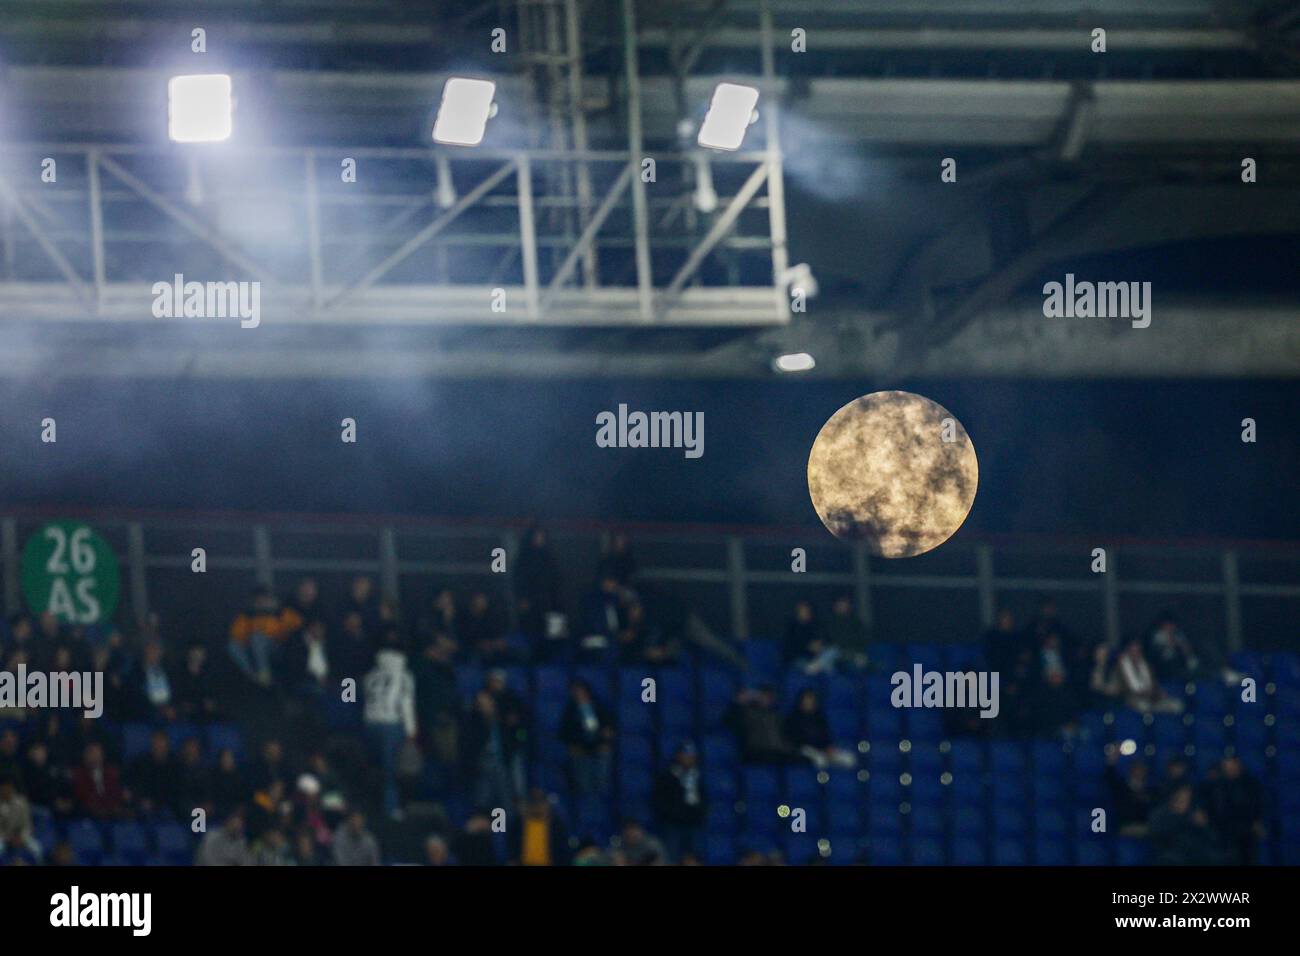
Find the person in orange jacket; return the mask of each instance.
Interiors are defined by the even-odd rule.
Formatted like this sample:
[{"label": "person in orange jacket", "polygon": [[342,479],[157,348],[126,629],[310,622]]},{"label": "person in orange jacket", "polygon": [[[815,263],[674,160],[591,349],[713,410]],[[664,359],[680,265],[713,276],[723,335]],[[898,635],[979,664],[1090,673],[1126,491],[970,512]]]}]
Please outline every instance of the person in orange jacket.
[{"label": "person in orange jacket", "polygon": [[259,588],[254,591],[251,607],[238,615],[230,627],[228,649],[232,658],[249,679],[264,687],[272,684],[271,655],[273,649],[302,627],[304,621],[293,608],[281,608],[273,594],[265,588]]}]

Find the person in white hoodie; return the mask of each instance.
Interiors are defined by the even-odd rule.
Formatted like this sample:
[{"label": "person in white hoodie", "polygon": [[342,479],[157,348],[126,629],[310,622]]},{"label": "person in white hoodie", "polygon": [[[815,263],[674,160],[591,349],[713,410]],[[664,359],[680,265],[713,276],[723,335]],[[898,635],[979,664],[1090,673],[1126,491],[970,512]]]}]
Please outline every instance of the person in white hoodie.
[{"label": "person in white hoodie", "polygon": [[377,652],[375,667],[364,678],[363,690],[365,726],[379,759],[383,784],[383,804],[385,813],[391,818],[400,819],[401,813],[397,780],[398,759],[404,743],[416,737],[415,696],[415,683],[407,664],[406,654],[391,645]]}]

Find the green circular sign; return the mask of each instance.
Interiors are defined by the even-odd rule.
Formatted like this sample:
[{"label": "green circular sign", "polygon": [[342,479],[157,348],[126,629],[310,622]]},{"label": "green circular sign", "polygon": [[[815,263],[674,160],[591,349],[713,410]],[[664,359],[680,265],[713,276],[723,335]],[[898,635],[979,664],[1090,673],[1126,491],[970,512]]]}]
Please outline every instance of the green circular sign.
[{"label": "green circular sign", "polygon": [[35,614],[50,612],[69,623],[85,625],[110,621],[118,603],[120,579],[117,560],[108,544],[87,525],[74,522],[52,522],[28,539],[21,561],[22,588],[29,608]]}]

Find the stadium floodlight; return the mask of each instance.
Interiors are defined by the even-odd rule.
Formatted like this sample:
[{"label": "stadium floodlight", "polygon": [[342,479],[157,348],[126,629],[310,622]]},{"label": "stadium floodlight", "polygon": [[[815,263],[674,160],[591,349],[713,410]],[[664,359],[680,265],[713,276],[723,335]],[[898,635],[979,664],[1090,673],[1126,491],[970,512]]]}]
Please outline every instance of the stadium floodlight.
[{"label": "stadium floodlight", "polygon": [[816,364],[814,357],[810,354],[805,352],[783,354],[774,360],[773,366],[776,371],[786,373],[804,372],[813,369]]},{"label": "stadium floodlight", "polygon": [[720,83],[715,89],[709,109],[700,128],[697,141],[702,146],[722,150],[736,151],[741,146],[746,130],[755,118],[755,108],[759,95],[757,88],[729,83]]},{"label": "stadium floodlight", "polygon": [[169,137],[172,141],[186,143],[217,142],[226,140],[231,136],[233,104],[231,76],[225,74],[173,76],[168,83],[168,123]]},{"label": "stadium floodlight", "polygon": [[452,77],[446,81],[433,131],[434,142],[451,145],[472,146],[478,145],[483,139],[488,119],[495,114],[493,99],[495,92],[495,82],[459,77]]}]

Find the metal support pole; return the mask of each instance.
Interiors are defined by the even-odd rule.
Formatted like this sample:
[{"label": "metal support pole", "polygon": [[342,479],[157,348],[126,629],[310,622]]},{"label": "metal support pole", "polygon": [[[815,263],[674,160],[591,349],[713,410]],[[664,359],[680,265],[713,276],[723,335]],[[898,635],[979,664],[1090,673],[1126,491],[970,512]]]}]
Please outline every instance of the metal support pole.
[{"label": "metal support pole", "polygon": [[315,153],[309,150],[306,154],[305,162],[306,170],[306,206],[310,271],[311,295],[314,310],[319,310],[323,302],[322,282],[323,270],[321,254],[321,237],[319,215],[319,195],[316,174],[316,162]]},{"label": "metal support pole", "polygon": [[395,602],[400,602],[400,589],[399,566],[395,530],[391,527],[383,527],[380,532],[380,571],[381,591],[385,597]]},{"label": "metal support pole", "polygon": [[743,538],[731,536],[727,539],[728,561],[728,573],[733,639],[747,639],[749,634],[747,603],[746,569]]},{"label": "metal support pole", "polygon": [[505,576],[504,590],[507,607],[507,620],[511,631],[517,630],[519,621],[517,602],[514,584],[514,565],[519,553],[519,536],[513,531],[505,531],[501,537],[501,545],[505,550],[507,557],[507,570]]},{"label": "metal support pole", "polygon": [[4,597],[6,613],[10,616],[22,613],[22,598],[20,584],[19,554],[16,519],[7,516],[0,525],[0,556],[3,562],[4,588]]},{"label": "metal support pole", "polygon": [[262,525],[256,525],[253,530],[255,567],[256,582],[269,590],[274,588],[274,576],[272,564],[272,555],[270,535],[268,529]]},{"label": "metal support pole", "polygon": [[640,175],[640,166],[643,150],[643,140],[635,13],[635,0],[623,0],[624,55],[627,86],[629,162],[632,166],[633,211],[636,236],[636,264],[639,312],[641,320],[649,323],[653,318],[653,290],[648,225],[648,211],[645,184]]},{"label": "metal support pole", "polygon": [[[589,143],[583,101],[583,65],[578,0],[565,0],[566,30],[566,43],[569,60],[568,74],[573,144],[575,151],[584,152],[589,148]],[[593,192],[589,164],[581,159],[577,164],[576,180],[580,227],[586,228],[593,198]],[[594,289],[598,282],[597,259],[594,245],[586,248],[583,255],[583,277],[586,288]]]},{"label": "metal support pole", "polygon": [[1106,641],[1113,647],[1118,647],[1122,637],[1120,624],[1117,556],[1115,548],[1108,548],[1107,553],[1107,571],[1101,575]]},{"label": "metal support pole", "polygon": [[93,285],[96,313],[102,311],[105,282],[106,282],[101,180],[99,172],[99,158],[97,149],[90,149],[86,158],[89,198],[89,207],[91,227],[91,247],[93,266]]},{"label": "metal support pole", "polygon": [[521,235],[523,273],[527,304],[527,317],[535,321],[539,316],[539,302],[537,248],[533,202],[531,163],[525,154],[518,158],[517,171],[520,231]]},{"label": "metal support pole", "polygon": [[993,556],[992,548],[986,544],[980,544],[976,550],[977,572],[979,587],[979,592],[981,623],[984,628],[990,628],[994,624],[996,597],[994,579]]},{"label": "metal support pole", "polygon": [[128,525],[128,558],[133,609],[138,629],[143,630],[147,624],[149,616],[146,573],[144,535],[142,525],[138,522],[133,522]]},{"label": "metal support pole", "polygon": [[1227,550],[1222,557],[1222,568],[1225,605],[1225,617],[1227,641],[1227,649],[1229,653],[1240,651],[1243,645],[1240,580],[1238,556],[1235,550]]},{"label": "metal support pole", "polygon": [[788,268],[787,232],[783,182],[783,162],[781,150],[774,58],[774,40],[772,18],[768,0],[760,0],[760,27],[765,97],[760,110],[765,119],[767,178],[770,230],[772,245],[773,282],[776,287],[776,306],[778,316],[784,319],[790,318],[790,305],[784,278]]},{"label": "metal support pole", "polygon": [[871,597],[871,579],[868,553],[865,544],[859,543],[854,546],[853,553],[853,567],[855,586],[855,600],[859,620],[866,627],[870,629],[873,625],[874,616]]}]

